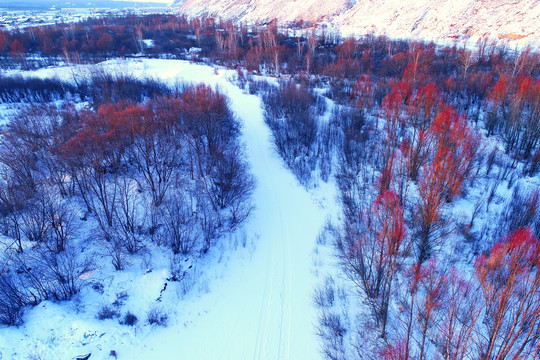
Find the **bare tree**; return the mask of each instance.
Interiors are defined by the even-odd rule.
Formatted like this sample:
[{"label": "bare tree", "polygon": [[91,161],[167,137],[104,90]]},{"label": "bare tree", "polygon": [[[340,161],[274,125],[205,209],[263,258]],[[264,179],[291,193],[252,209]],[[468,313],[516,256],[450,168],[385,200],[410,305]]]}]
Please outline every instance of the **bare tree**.
[{"label": "bare tree", "polygon": [[165,210],[164,223],[166,240],[170,245],[174,254],[182,253],[184,255],[189,253],[201,242],[203,235],[198,220],[197,215],[194,211],[194,204],[189,202],[188,199],[180,194],[169,197],[165,204]]},{"label": "bare tree", "polygon": [[408,246],[406,240],[406,231],[403,216],[403,209],[396,194],[388,190],[379,196],[374,202],[369,210],[361,214],[362,220],[358,232],[348,227],[345,237],[337,243],[343,263],[351,279],[361,288],[368,298],[368,303],[377,322],[381,327],[381,337],[386,338],[386,328],[392,291],[392,285],[400,264],[403,260],[403,254]]},{"label": "bare tree", "polygon": [[137,252],[144,246],[143,235],[143,230],[145,225],[147,212],[143,210],[146,208],[141,195],[138,191],[138,186],[137,182],[126,177],[120,179],[116,179],[116,186],[118,189],[118,195],[114,213],[116,221],[116,225],[114,229],[114,236],[120,240],[128,253],[133,254]]}]

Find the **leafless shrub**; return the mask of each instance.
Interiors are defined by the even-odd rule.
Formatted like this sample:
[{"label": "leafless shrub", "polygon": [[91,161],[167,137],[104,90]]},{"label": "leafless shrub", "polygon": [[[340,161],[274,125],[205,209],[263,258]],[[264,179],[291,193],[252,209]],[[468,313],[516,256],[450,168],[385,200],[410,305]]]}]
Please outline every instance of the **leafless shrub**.
[{"label": "leafless shrub", "polygon": [[148,311],[147,318],[149,324],[152,325],[162,326],[163,327],[167,326],[168,314],[164,313],[163,309],[157,307],[153,307]]}]

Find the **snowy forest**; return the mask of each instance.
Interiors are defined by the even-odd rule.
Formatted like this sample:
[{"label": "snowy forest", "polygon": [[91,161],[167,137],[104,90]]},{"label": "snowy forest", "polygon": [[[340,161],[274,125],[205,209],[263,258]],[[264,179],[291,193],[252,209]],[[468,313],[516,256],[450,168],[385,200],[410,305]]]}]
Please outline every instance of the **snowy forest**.
[{"label": "snowy forest", "polygon": [[[278,195],[256,189],[266,183],[262,174],[279,186],[281,173],[254,153],[259,142],[249,134],[268,131],[272,151],[297,184],[325,215],[305,219],[316,237],[294,230],[291,242],[306,235],[305,244],[274,255],[283,259],[283,279],[305,264],[307,300],[289,302],[287,314],[311,307],[316,317],[300,330],[314,335],[310,352],[323,359],[446,360],[539,359],[540,350],[540,55],[532,48],[512,48],[508,43],[484,38],[472,43],[438,44],[368,35],[344,39],[334,30],[302,24],[250,26],[209,18],[192,18],[170,15],[128,15],[89,19],[82,22],[0,30],[0,335],[16,336],[37,317],[30,315],[45,303],[71,307],[68,311],[109,327],[166,329],[176,322],[186,328],[186,318],[169,310],[199,296],[193,292],[212,293],[212,287],[199,279],[211,276],[224,257],[229,264],[242,257],[257,259],[257,247],[264,249],[261,223],[265,222],[262,199]],[[115,291],[116,281],[160,273],[156,294],[143,312],[135,295]],[[189,67],[198,83],[162,76],[179,64],[164,61],[201,66],[201,76]],[[53,358],[42,345],[31,353],[4,349],[7,358]],[[258,339],[255,351],[244,358],[298,358],[282,349],[263,355]],[[252,130],[245,98],[255,101],[264,122]],[[284,311],[282,304],[256,310],[255,322]],[[93,356],[137,358],[103,345]],[[131,63],[146,69],[158,68],[152,77],[130,71]],[[302,203],[290,194],[290,206],[303,212]],[[294,344],[296,327],[292,326],[286,336]],[[294,214],[281,222],[297,226]],[[82,344],[73,345],[73,351],[86,352]],[[197,358],[209,358],[200,347]],[[65,344],[56,338],[51,347]]]}]

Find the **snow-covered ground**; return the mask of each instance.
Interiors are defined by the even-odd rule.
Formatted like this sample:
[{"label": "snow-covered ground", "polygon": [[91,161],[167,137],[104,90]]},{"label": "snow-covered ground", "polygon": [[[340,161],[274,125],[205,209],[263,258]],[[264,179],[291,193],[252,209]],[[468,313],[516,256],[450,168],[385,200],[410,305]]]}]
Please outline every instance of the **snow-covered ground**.
[{"label": "snow-covered ground", "polygon": [[[151,273],[139,265],[117,273],[109,266],[89,275],[85,281],[102,283],[104,287],[100,292],[88,286],[72,301],[61,303],[44,302],[25,314],[25,324],[19,328],[0,328],[0,359],[24,359],[30,356],[46,359],[69,359],[78,354],[92,353],[91,359],[109,359],[114,354],[121,359],[320,359],[319,340],[316,335],[317,313],[311,297],[318,282],[316,265],[313,252],[317,236],[329,213],[334,212],[334,197],[331,185],[325,184],[310,192],[306,191],[285,167],[273,148],[270,132],[263,120],[262,104],[258,96],[246,94],[229,80],[234,77],[234,71],[216,70],[212,67],[173,60],[122,60],[103,63],[105,69],[132,73],[136,76],[149,76],[162,79],[172,84],[180,81],[203,82],[218,87],[229,97],[231,107],[241,122],[246,152],[258,185],[254,194],[255,211],[242,232],[225,241],[199,263],[199,272],[191,286],[194,290],[183,296],[181,284],[166,281],[169,276],[168,261],[150,258]],[[96,314],[100,306],[116,299],[124,303],[122,312],[129,310],[138,316],[139,322],[133,327],[118,324],[118,320],[96,320]],[[149,308],[157,305],[170,315],[167,327],[148,326],[144,315]],[[69,79],[75,74],[83,74],[89,68],[81,67],[73,71],[69,68],[45,69],[27,74],[43,76],[56,76]]]}]

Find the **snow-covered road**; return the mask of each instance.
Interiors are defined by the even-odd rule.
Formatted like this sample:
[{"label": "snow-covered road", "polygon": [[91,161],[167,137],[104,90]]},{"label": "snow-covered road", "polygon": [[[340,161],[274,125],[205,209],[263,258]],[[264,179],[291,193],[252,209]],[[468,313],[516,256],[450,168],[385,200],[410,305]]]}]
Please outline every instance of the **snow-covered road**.
[{"label": "snow-covered road", "polygon": [[[243,137],[253,173],[258,181],[254,197],[256,208],[248,225],[248,234],[259,234],[252,259],[237,264],[232,260],[224,277],[213,283],[210,292],[194,303],[189,304],[188,314],[201,314],[188,326],[179,326],[175,329],[166,329],[151,334],[145,343],[141,358],[150,358],[157,351],[172,358],[199,359],[318,359],[320,350],[315,332],[317,316],[312,301],[315,278],[312,271],[312,254],[316,237],[325,218],[324,212],[313,201],[309,194],[298,183],[274,151],[270,132],[264,122],[260,99],[256,96],[246,94],[208,68],[182,63],[186,68],[178,72],[171,70],[164,73],[190,81],[203,81],[220,87],[230,98],[232,108],[242,123]],[[151,74],[156,65],[156,75],[162,74],[165,67],[153,62],[148,62],[146,71]]]}]

